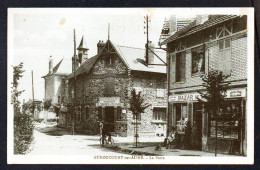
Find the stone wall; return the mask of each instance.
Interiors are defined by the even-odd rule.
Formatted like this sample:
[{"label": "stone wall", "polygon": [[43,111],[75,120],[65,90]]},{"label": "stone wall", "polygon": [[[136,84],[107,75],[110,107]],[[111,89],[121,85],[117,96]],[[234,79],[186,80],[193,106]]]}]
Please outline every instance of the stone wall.
[{"label": "stone wall", "polygon": [[[147,103],[151,105],[146,109],[144,113],[141,114],[141,119],[140,123],[138,120],[138,131],[140,136],[155,136],[156,134],[156,129],[158,129],[158,126],[162,126],[164,133],[166,133],[166,122],[156,123],[153,119],[153,107],[157,106],[159,107],[163,107],[163,108],[167,106],[167,93],[166,86],[164,86],[164,97],[157,97],[157,94],[158,84],[161,84],[161,82],[165,82],[166,85],[166,74],[147,73],[133,73],[132,76],[131,87],[130,92],[132,88],[136,88],[137,92],[139,90],[144,99],[144,103]],[[129,136],[133,136],[135,132],[135,119],[134,119],[131,111],[128,111],[127,117],[128,119],[128,124],[127,133]],[[142,81],[139,83],[135,83],[135,81]],[[139,87],[135,87],[135,84],[139,85]]]},{"label": "stone wall", "polygon": [[[137,74],[130,71],[123,62],[120,57],[116,56],[114,66],[107,67],[105,64],[105,56],[98,59],[92,68],[87,74],[83,74],[77,77],[76,87],[77,95],[77,104],[83,107],[88,106],[90,115],[86,120],[83,115],[81,121],[77,123],[78,127],[77,129],[80,129],[84,131],[89,134],[95,134],[99,133],[99,123],[98,118],[99,108],[95,105],[99,102],[99,98],[105,96],[105,77],[114,77],[115,93],[113,97],[120,97],[120,102],[122,105],[122,113],[121,115],[122,119],[115,121],[115,131],[118,135],[123,136],[133,136],[134,132],[134,120],[132,114],[129,110],[129,100],[131,95],[131,91],[133,87],[133,83],[138,76],[140,81],[143,93],[145,98],[145,102],[151,104],[142,115],[141,123],[140,128],[141,135],[155,136],[155,130],[158,129],[158,123],[153,123],[153,106],[161,106],[166,107],[166,93],[165,86],[163,86],[164,90],[163,89],[164,97],[157,97],[157,87],[159,83],[166,81],[166,74],[157,74],[155,73],[147,74],[144,72],[140,74]],[[71,91],[73,88],[73,78],[69,82],[69,99],[71,102]],[[167,129],[163,127],[165,133]],[[165,122],[162,126],[166,126]]]}]

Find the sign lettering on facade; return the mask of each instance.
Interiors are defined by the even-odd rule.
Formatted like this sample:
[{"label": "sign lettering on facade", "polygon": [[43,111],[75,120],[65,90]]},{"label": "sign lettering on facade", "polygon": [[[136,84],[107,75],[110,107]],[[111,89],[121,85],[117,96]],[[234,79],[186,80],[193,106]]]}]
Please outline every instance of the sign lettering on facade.
[{"label": "sign lettering on facade", "polygon": [[178,95],[175,95],[169,96],[169,100],[170,102],[177,101],[175,102],[184,101],[195,101],[199,100],[196,98],[201,98],[201,95],[197,93],[195,93],[193,94]]},{"label": "sign lettering on facade", "polygon": [[226,98],[232,98],[241,97],[245,97],[246,95],[246,89],[234,89],[230,90],[227,90],[226,96],[227,94]]},{"label": "sign lettering on facade", "polygon": [[115,104],[113,103],[120,103],[120,97],[100,97],[99,100],[100,105],[102,103],[110,104],[109,103]]},{"label": "sign lettering on facade", "polygon": [[[174,102],[191,101],[197,101],[199,97],[200,99],[201,97],[201,95],[197,93],[195,93],[193,94],[176,95],[173,95],[169,96],[169,102]],[[245,97],[246,95],[246,89],[233,89],[231,90],[227,90],[226,94],[226,98],[232,98],[241,97]]]},{"label": "sign lettering on facade", "polygon": [[102,106],[106,107],[107,106],[122,107],[123,105],[124,104],[120,103],[120,97],[100,97],[99,100],[98,104],[97,102],[96,105],[98,107],[102,107]]}]

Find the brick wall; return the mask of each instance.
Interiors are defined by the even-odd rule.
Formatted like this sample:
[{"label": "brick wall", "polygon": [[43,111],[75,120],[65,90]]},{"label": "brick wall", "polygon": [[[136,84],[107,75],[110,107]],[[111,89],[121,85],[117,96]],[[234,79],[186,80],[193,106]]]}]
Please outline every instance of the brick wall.
[{"label": "brick wall", "polygon": [[[228,78],[228,81],[240,80],[247,79],[247,38],[245,33],[241,33],[241,34],[231,37],[231,77]],[[171,59],[170,74],[171,72],[170,78],[171,76],[170,85],[170,89],[180,88],[192,86],[198,86],[202,84],[201,75],[203,74],[193,76],[191,73],[191,67],[192,69],[191,63],[192,59],[191,50],[186,50],[186,80],[183,82],[175,82],[175,62],[172,62],[172,57]],[[218,63],[219,50],[218,43],[215,41],[210,44],[206,46],[210,48],[205,52],[205,72],[207,72],[208,68],[208,54],[210,57],[210,62],[209,60],[210,65],[210,69],[217,69]],[[170,56],[175,55],[175,53],[171,54],[170,55]]]}]

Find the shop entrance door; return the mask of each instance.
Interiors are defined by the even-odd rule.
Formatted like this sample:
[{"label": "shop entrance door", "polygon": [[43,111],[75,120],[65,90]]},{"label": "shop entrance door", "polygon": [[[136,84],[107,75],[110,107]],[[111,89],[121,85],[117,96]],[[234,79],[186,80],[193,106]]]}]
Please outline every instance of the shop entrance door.
[{"label": "shop entrance door", "polygon": [[114,132],[114,107],[105,107],[105,124],[107,124],[107,130],[110,132]]},{"label": "shop entrance door", "polygon": [[192,137],[194,149],[198,150],[202,150],[202,111],[200,110],[196,110],[194,116],[193,120],[193,124],[192,133],[193,137]]}]

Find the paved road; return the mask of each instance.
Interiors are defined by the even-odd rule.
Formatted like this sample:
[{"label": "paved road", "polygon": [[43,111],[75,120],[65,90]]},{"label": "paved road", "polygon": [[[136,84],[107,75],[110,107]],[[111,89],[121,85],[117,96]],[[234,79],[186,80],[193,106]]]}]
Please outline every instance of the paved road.
[{"label": "paved road", "polygon": [[121,153],[115,152],[109,149],[100,147],[99,140],[99,136],[74,135],[73,135],[51,136],[40,132],[36,130],[34,132],[34,143],[32,147],[33,148],[31,152],[27,154],[30,155],[84,155],[95,156],[93,155],[107,156],[126,155]]}]

